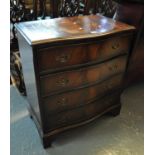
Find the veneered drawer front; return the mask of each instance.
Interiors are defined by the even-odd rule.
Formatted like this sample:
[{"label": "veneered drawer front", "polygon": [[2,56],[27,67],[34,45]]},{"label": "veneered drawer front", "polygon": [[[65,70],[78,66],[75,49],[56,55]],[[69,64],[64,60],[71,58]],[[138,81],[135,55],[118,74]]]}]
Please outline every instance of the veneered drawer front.
[{"label": "veneered drawer front", "polygon": [[46,116],[46,130],[50,130],[65,126],[72,125],[76,123],[81,123],[79,122],[85,121],[102,113],[108,109],[108,108],[113,106],[119,104],[119,95],[113,94],[96,101],[84,106],[78,107],[80,108],[73,109],[69,111],[64,111],[66,112],[59,113],[55,115],[54,116],[49,114],[49,115]]},{"label": "veneered drawer front", "polygon": [[100,64],[83,68],[76,70],[69,71],[57,73],[58,74],[51,74],[47,76],[40,77],[41,91],[42,96],[50,95],[54,92],[59,91],[69,90],[72,89],[86,85],[88,85],[96,82],[101,81],[109,77],[124,71],[126,66],[127,56],[121,56],[119,57],[114,59]]},{"label": "veneered drawer front", "polygon": [[123,53],[127,53],[129,49],[130,45],[131,36],[123,36],[121,37],[114,37],[107,39],[100,43],[95,43],[83,45],[82,44],[69,46],[41,49],[40,48],[39,55],[39,70],[42,71],[54,70],[66,67],[70,67],[76,65],[94,62],[95,61],[99,61],[107,59],[118,55]]},{"label": "veneered drawer front", "polygon": [[74,91],[69,92],[60,94],[58,95],[51,96],[44,99],[43,100],[43,105],[47,114],[55,114],[58,112],[77,107],[88,103],[93,101],[98,98],[121,87],[122,80],[123,76],[123,74],[119,74],[104,81],[92,86]]}]

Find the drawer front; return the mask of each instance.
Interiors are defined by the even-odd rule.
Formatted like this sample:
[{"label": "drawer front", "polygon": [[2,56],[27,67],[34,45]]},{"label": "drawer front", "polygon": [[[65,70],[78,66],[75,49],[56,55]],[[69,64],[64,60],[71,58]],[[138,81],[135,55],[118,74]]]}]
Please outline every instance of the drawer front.
[{"label": "drawer front", "polygon": [[68,111],[63,112],[53,116],[50,115],[46,116],[46,130],[52,130],[57,128],[66,126],[76,124],[74,123],[79,123],[86,120],[90,119],[95,116],[96,116],[101,113],[102,113],[108,109],[110,107],[116,104],[119,104],[119,95],[117,94],[112,94],[114,95],[109,95],[109,96],[96,101],[84,106]]},{"label": "drawer front", "polygon": [[69,109],[77,107],[83,105],[87,104],[104,95],[114,90],[116,90],[116,88],[120,88],[121,86],[123,76],[124,75],[120,74],[109,79],[97,84],[83,89],[79,89],[75,91],[67,92],[69,93],[64,93],[57,95],[51,96],[44,99],[43,100],[43,105],[45,110],[47,114],[53,114]]},{"label": "drawer front", "polygon": [[54,92],[58,91],[59,92],[68,90],[86,85],[92,84],[96,82],[101,81],[109,77],[119,73],[124,72],[126,65],[127,56],[121,56],[119,57],[114,59],[110,61],[105,62],[97,65],[87,67],[76,70],[68,71],[55,74],[49,74],[51,75],[41,77],[40,81],[41,87],[41,92],[42,96],[50,95]]},{"label": "drawer front", "polygon": [[131,36],[124,36],[120,37],[113,37],[109,39],[105,40],[101,43],[95,43],[83,45],[75,45],[63,47],[57,47],[53,48],[41,49],[39,52],[39,69],[42,73],[42,71],[54,70],[66,67],[69,67],[80,64],[90,63],[94,61],[99,61],[107,59],[118,55],[123,53],[127,53],[129,49],[130,45]]}]

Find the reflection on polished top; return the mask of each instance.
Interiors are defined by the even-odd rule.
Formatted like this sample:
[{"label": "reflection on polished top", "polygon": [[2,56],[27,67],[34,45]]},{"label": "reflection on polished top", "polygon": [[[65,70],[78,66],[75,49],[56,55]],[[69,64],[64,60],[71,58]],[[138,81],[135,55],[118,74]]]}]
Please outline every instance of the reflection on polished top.
[{"label": "reflection on polished top", "polygon": [[84,38],[91,38],[104,35],[111,33],[115,33],[121,31],[127,31],[132,30],[135,28],[134,27],[114,20],[100,15],[91,15],[87,16],[81,16],[69,17],[50,19],[42,20],[26,22],[22,22],[18,24],[16,24],[16,28],[17,28],[19,32],[23,34],[25,38],[29,43],[30,44],[34,45],[35,44],[52,42],[59,41],[68,40],[72,40]]}]

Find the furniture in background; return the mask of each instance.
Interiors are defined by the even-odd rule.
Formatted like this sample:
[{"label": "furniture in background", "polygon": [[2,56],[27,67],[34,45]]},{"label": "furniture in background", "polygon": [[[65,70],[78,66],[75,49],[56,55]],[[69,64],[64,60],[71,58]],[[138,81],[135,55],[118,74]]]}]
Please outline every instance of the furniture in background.
[{"label": "furniture in background", "polygon": [[30,114],[36,125],[42,140],[44,148],[49,147],[55,136],[64,131],[90,122],[102,115],[108,113],[115,116],[119,114],[121,108],[120,95],[122,91],[122,84],[126,70],[129,52],[130,52],[132,46],[133,34],[135,28],[124,23],[118,22],[100,15],[91,15],[87,16],[80,16],[43,20],[27,22],[16,24],[18,35],[19,46],[22,62],[24,76],[29,104],[29,108]]},{"label": "furniture in background", "polygon": [[10,0],[10,20],[11,24],[10,28],[11,28],[11,42],[10,46],[11,50],[11,58],[10,62],[11,78],[13,82],[17,87],[22,94],[26,95],[25,85],[24,82],[23,77],[22,68],[19,51],[18,46],[18,42],[16,34],[16,30],[14,26],[15,23],[18,23],[24,21],[28,21],[44,19],[49,18],[64,17],[81,15],[96,14],[98,13],[109,17],[113,17],[114,14],[116,9],[116,3],[111,0],[58,0]]},{"label": "furniture in background", "polygon": [[114,18],[119,21],[125,22],[125,23],[133,25],[136,27],[135,39],[133,49],[131,53],[130,52],[130,57],[129,62],[125,85],[127,86],[131,84],[139,82],[144,80],[144,0],[114,0],[118,3],[116,11],[115,16]]}]

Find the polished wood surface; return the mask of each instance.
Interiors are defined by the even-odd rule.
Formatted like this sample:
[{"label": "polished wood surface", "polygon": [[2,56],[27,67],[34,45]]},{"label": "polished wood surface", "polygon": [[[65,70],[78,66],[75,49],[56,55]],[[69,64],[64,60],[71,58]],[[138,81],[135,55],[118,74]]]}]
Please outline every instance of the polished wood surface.
[{"label": "polished wood surface", "polygon": [[17,24],[16,23],[16,28],[20,31],[28,42],[33,45],[43,43],[49,43],[57,41],[81,39],[82,38],[93,38],[99,36],[104,36],[108,34],[112,34],[114,33],[126,31],[130,31],[134,29],[134,27],[123,23],[117,22],[109,18],[99,15],[92,15],[88,16],[78,16],[67,18],[60,18],[45,20],[37,21],[25,22]]},{"label": "polished wood surface", "polygon": [[81,15],[85,15],[94,14],[98,13],[107,17],[113,17],[114,14],[116,9],[116,3],[111,0],[96,0],[98,1],[90,0],[10,0],[10,20],[11,24],[10,31],[10,53],[11,51],[10,60],[11,60],[10,64],[11,78],[12,76],[11,81],[13,78],[18,89],[22,94],[26,94],[26,92],[23,77],[21,61],[16,57],[14,57],[14,52],[18,51],[18,55],[19,53],[18,43],[17,36],[17,32],[14,26],[15,23],[19,23],[19,22],[45,19],[47,18],[66,17]]},{"label": "polished wood surface", "polygon": [[73,109],[69,111],[65,111],[61,113],[54,115],[54,117],[49,114],[47,114],[48,116],[46,120],[47,120],[46,127],[47,132],[50,129],[55,129],[66,126],[66,125],[70,125],[81,122],[81,121],[85,121],[92,118],[98,114],[101,113],[111,106],[115,105],[120,104],[119,101],[119,95],[114,94],[112,95],[108,95],[108,97],[107,98],[103,98],[95,101],[90,104]]},{"label": "polished wood surface", "polygon": [[96,82],[101,81],[116,74],[124,72],[126,67],[127,59],[126,54],[125,56],[121,56],[113,60],[103,63],[96,65],[91,66],[86,68],[81,68],[77,70],[68,71],[64,72],[60,72],[55,74],[49,74],[45,76],[41,77],[40,82],[41,88],[41,92],[42,96],[46,96],[52,93],[54,93],[58,91],[62,91],[71,89],[75,89],[75,88],[84,86],[85,85],[89,85]]},{"label": "polished wood surface", "polygon": [[[118,115],[121,107],[120,100],[120,95],[122,91],[122,86],[127,66],[128,56],[132,46],[132,40],[134,32],[134,27],[121,23],[120,23],[108,18],[96,15],[97,16],[90,16],[63,18],[42,21],[21,23],[16,26],[18,31],[18,38],[24,74],[24,78],[26,85],[26,90],[28,91],[29,109],[31,115],[36,125],[42,139],[43,145],[45,148],[50,146],[51,141],[55,135],[68,129],[85,124],[106,113],[110,113],[113,115]],[[29,34],[27,31],[32,32],[32,26],[34,30],[31,34],[32,37],[36,32],[35,39],[31,43],[29,39]],[[50,37],[50,41],[43,35],[44,40],[42,40],[40,34],[48,34]],[[47,24],[48,22],[57,24],[57,29]],[[74,23],[73,21],[79,22],[79,24],[71,25],[69,27],[68,23]],[[44,29],[41,29],[36,30],[34,23]],[[81,24],[88,27],[85,27],[81,30],[78,29]],[[97,28],[100,22],[101,27]],[[58,36],[54,34],[57,32]]]},{"label": "polished wood surface", "polygon": [[106,39],[101,43],[95,42],[97,43],[78,45],[53,47],[53,48],[44,48],[39,50],[39,68],[40,72],[47,72],[53,69],[55,70],[61,68],[69,66],[72,66],[81,64],[85,64],[89,62],[95,62],[104,60],[123,54],[128,53],[129,48],[131,44],[131,40],[132,36],[126,35],[119,35],[121,36],[116,36],[110,39]]},{"label": "polished wood surface", "polygon": [[57,113],[68,109],[72,109],[79,106],[83,105],[88,104],[93,101],[117,89],[121,87],[121,83],[123,78],[123,74],[119,74],[115,76],[107,79],[94,85],[88,86],[84,88],[80,88],[76,90],[63,93],[60,93],[54,96],[45,97],[43,100],[44,104],[44,108],[46,109],[46,114],[57,114]]},{"label": "polished wood surface", "polygon": [[31,46],[29,46],[29,45],[21,35],[22,34],[18,33],[18,38],[21,57],[23,71],[25,84],[26,86],[27,93],[27,97],[29,104],[30,108],[32,109],[34,114],[35,114],[36,119],[38,122],[41,127],[42,125],[42,118],[40,112],[39,102],[37,88],[35,76],[35,68],[33,60],[32,62],[33,56],[33,50]]}]

